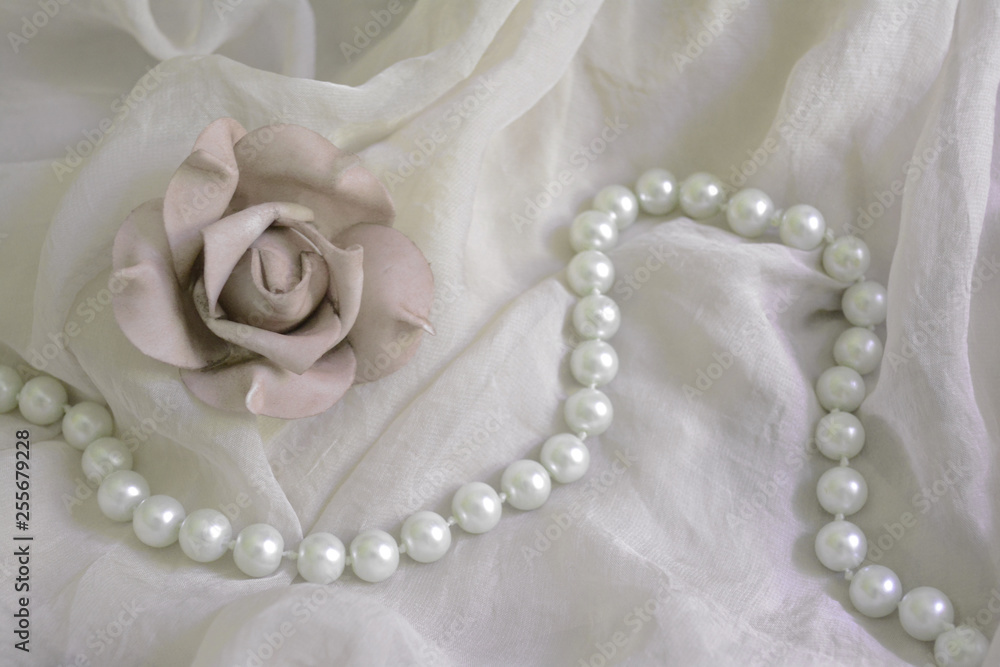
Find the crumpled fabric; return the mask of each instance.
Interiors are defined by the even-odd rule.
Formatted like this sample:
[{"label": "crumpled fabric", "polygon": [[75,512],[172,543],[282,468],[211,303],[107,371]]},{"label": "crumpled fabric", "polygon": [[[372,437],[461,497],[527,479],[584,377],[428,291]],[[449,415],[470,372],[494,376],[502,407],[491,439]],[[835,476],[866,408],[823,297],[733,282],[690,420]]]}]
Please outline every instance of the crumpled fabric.
[{"label": "crumpled fabric", "polygon": [[[154,493],[169,493],[190,510],[211,506],[230,514],[235,530],[259,521],[275,525],[291,548],[309,531],[332,531],[346,542],[366,528],[397,532],[406,515],[423,508],[448,514],[452,492],[471,479],[496,484],[507,462],[537,456],[543,440],[562,429],[561,402],[571,390],[567,225],[604,184],[633,182],[647,168],[716,172],[730,187],[759,186],[782,208],[807,202],[822,211],[834,232],[860,234],[873,250],[869,277],[888,285],[885,356],[859,412],[869,438],[855,465],[871,487],[868,503],[853,519],[869,535],[869,559],[896,570],[906,589],[930,584],[950,595],[958,622],[973,622],[992,639],[1000,611],[998,364],[1000,153],[995,137],[1000,54],[1000,10],[988,2],[749,3],[741,0],[413,2],[106,2],[67,3],[1,60],[0,254],[3,362],[37,367],[69,383],[73,398],[105,400]],[[810,444],[822,411],[812,389],[846,323],[838,309],[843,288],[822,272],[819,254],[734,237],[722,222],[640,217],[612,253],[623,326],[613,340],[621,370],[606,390],[615,407],[614,425],[591,441],[591,472],[532,513],[512,510],[485,536],[456,533],[451,552],[433,565],[403,561],[391,581],[370,586],[349,575],[326,588],[301,582],[290,562],[268,579],[246,579],[227,557],[209,566],[190,562],[177,546],[156,550],[139,545],[129,526],[104,519],[81,472],[80,455],[49,429],[32,426],[31,655],[14,652],[8,632],[0,653],[8,664],[175,665],[929,665],[932,646],[906,636],[895,617],[873,621],[853,611],[846,583],[815,560],[813,537],[828,518],[815,500],[815,482],[830,465]],[[160,194],[202,127],[224,115],[251,129],[275,121],[303,124],[359,156],[393,194],[397,223],[432,263],[436,293],[431,318],[437,331],[405,368],[385,380],[353,387],[329,412],[292,422],[222,413],[196,401],[171,372],[127,344],[113,318],[107,286],[114,233],[131,208]],[[0,11],[1,34],[27,35],[41,3],[22,0]],[[14,431],[26,425],[16,413],[0,417],[0,476],[13,480]],[[0,602],[9,628],[15,597],[7,585]],[[7,548],[0,569],[9,585],[17,566]],[[14,525],[10,500],[2,502],[5,533]],[[1000,642],[992,641],[989,664],[1000,664]]]}]

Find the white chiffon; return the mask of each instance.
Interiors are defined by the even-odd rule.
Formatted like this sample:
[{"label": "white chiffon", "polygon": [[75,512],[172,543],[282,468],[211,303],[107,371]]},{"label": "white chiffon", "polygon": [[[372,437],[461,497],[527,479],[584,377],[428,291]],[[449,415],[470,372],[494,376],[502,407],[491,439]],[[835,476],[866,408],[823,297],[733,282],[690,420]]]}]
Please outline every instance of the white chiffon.
[{"label": "white chiffon", "polygon": [[[1000,147],[994,137],[1000,69],[1000,13],[988,1],[804,3],[733,0],[558,0],[314,2],[302,0],[51,0],[57,11],[38,27],[39,0],[9,0],[1,5],[0,123],[0,361],[24,368],[30,363],[70,384],[72,397],[106,401],[153,492],[173,495],[190,511],[208,506],[229,513],[235,530],[260,521],[276,526],[291,549],[310,531],[331,531],[346,542],[366,528],[397,532],[406,516],[422,508],[449,515],[452,492],[471,479],[497,485],[507,462],[536,457],[545,438],[563,429],[562,401],[572,388],[568,224],[607,183],[632,184],[646,168],[713,172],[733,186],[759,186],[782,208],[804,202],[818,207],[834,231],[860,233],[873,250],[870,277],[889,287],[884,359],[859,412],[869,437],[854,465],[869,481],[869,503],[853,519],[869,536],[869,560],[893,568],[905,587],[937,586],[991,639],[1000,619],[1000,444],[997,327],[1000,322]],[[616,421],[590,445],[592,468],[582,481],[554,488],[548,503],[532,513],[507,508],[497,529],[480,536],[455,531],[451,552],[428,566],[406,559],[388,582],[368,585],[349,574],[328,587],[304,583],[288,561],[271,578],[247,579],[227,557],[209,566],[188,560],[177,545],[156,551],[101,515],[74,451],[52,429],[26,425],[17,413],[0,416],[0,480],[11,490],[16,429],[31,431],[31,654],[12,648],[14,550],[3,548],[0,663],[15,665],[592,665],[932,665],[931,645],[907,637],[895,616],[873,621],[853,610],[845,581],[818,563],[812,543],[826,516],[815,499],[816,480],[831,464],[810,445],[822,411],[812,389],[846,323],[839,311],[843,288],[823,273],[819,253],[785,249],[774,237],[742,241],[720,222],[640,217],[613,252],[623,325],[612,341],[621,362],[618,376],[607,388]],[[174,369],[140,354],[122,334],[107,303],[112,239],[129,210],[162,192],[202,128],[224,115],[250,128],[281,120],[310,127],[361,158],[391,191],[398,224],[427,255],[435,276],[434,335],[405,369],[378,383],[357,386],[324,415],[291,422],[219,412],[188,394]],[[12,493],[4,495],[0,515],[8,546],[14,523]],[[993,641],[990,664],[1000,664],[1000,642]]]}]

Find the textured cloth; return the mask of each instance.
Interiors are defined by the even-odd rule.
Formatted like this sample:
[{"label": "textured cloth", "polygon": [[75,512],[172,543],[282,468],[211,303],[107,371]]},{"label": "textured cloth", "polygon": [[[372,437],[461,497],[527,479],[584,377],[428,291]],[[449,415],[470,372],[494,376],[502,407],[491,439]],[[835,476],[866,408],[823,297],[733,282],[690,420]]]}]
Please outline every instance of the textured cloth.
[{"label": "textured cloth", "polygon": [[[1000,60],[1000,9],[986,0],[813,2],[536,0],[315,2],[283,1],[7,0],[0,9],[4,54],[0,61],[0,277],[3,362],[34,365],[70,384],[73,398],[106,400],[152,491],[230,514],[235,529],[263,521],[279,529],[290,549],[311,531],[331,531],[347,542],[363,528],[397,529],[412,510],[449,512],[452,492],[470,479],[497,484],[507,462],[537,455],[542,441],[563,429],[561,403],[571,389],[567,225],[601,186],[633,182],[647,168],[715,172],[734,188],[748,183],[769,193],[778,207],[814,204],[837,233],[856,232],[872,247],[871,277],[888,285],[886,355],[859,413],[869,440],[854,464],[871,486],[869,502],[856,518],[872,545],[869,558],[897,571],[905,588],[934,585],[952,597],[959,620],[971,619],[992,638],[1000,614],[999,376],[1000,150],[994,140]],[[703,223],[640,217],[613,253],[624,325],[613,340],[622,368],[607,392],[616,407],[613,428],[591,441],[591,472],[532,513],[508,509],[496,530],[476,537],[455,530],[451,553],[433,565],[403,561],[388,583],[368,585],[349,574],[330,587],[303,583],[289,561],[271,578],[244,577],[228,557],[207,566],[189,561],[177,546],[153,550],[101,515],[74,451],[50,428],[31,427],[31,656],[12,649],[15,559],[7,546],[0,557],[3,664],[172,666],[287,665],[928,665],[931,645],[907,637],[895,617],[873,621],[853,611],[846,583],[815,560],[813,536],[828,518],[815,500],[815,481],[831,465],[809,445],[821,411],[812,387],[846,324],[838,309],[843,288],[823,273],[818,253],[736,238],[719,219]],[[405,369],[381,381],[354,387],[329,412],[295,421],[222,413],[187,393],[175,369],[143,355],[126,340],[111,313],[108,282],[113,236],[131,208],[159,196],[205,125],[226,115],[250,129],[275,121],[301,124],[353,153],[391,190],[397,223],[429,259],[437,285],[431,319],[436,330]],[[15,430],[25,425],[16,413],[0,417],[0,479],[11,489]],[[12,497],[5,494],[0,513],[4,534],[14,526]]]}]

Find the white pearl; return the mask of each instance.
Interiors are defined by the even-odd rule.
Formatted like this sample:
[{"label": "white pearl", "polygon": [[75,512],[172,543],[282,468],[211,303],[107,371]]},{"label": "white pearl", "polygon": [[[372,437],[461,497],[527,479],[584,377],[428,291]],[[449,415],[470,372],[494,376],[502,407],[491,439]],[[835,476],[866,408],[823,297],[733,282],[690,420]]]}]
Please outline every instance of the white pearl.
[{"label": "white pearl", "polygon": [[18,406],[18,393],[22,390],[24,383],[19,374],[14,368],[6,365],[0,365],[0,413],[5,413],[11,411]]},{"label": "white pearl", "polygon": [[398,544],[392,536],[381,530],[373,529],[362,532],[353,539],[350,545],[351,565],[356,576],[365,581],[375,583],[383,581],[391,576],[398,569],[399,559]]},{"label": "white pearl", "polygon": [[980,630],[966,625],[962,625],[944,632],[936,638],[934,647],[935,661],[939,667],[981,667],[984,663],[990,648],[990,643]]},{"label": "white pearl", "polygon": [[916,639],[923,641],[933,641],[946,630],[946,626],[954,622],[954,609],[950,600],[944,593],[934,587],[919,587],[911,590],[900,601],[898,609],[900,622],[907,633]]},{"label": "white pearl", "polygon": [[464,485],[455,493],[452,503],[452,513],[459,526],[468,533],[483,533],[489,531],[497,525],[502,515],[502,506],[497,492],[490,486],[482,482],[472,482]]},{"label": "white pearl", "polygon": [[582,343],[573,351],[570,361],[571,372],[576,380],[584,386],[599,386],[608,383],[616,376],[619,366],[619,361],[613,346],[601,340],[589,340]]},{"label": "white pearl", "polygon": [[853,282],[863,276],[870,266],[871,255],[867,243],[855,236],[848,235],[836,239],[824,249],[822,260],[824,269],[829,276],[838,281],[847,283]]},{"label": "white pearl", "polygon": [[29,380],[24,385],[19,396],[18,405],[22,415],[27,421],[39,425],[50,425],[61,419],[64,415],[68,400],[67,391],[61,382],[49,376],[39,376]]},{"label": "white pearl", "polygon": [[617,225],[610,215],[602,211],[589,210],[582,213],[575,218],[570,227],[570,244],[574,251],[579,252],[586,250],[606,251],[611,249],[617,244],[619,235]]},{"label": "white pearl", "polygon": [[262,577],[267,576],[275,572],[281,563],[284,546],[284,539],[278,530],[267,524],[259,523],[250,525],[242,529],[237,537],[233,552],[234,562],[241,571],[252,577]]},{"label": "white pearl", "polygon": [[635,196],[629,188],[621,185],[609,185],[601,190],[595,195],[592,205],[594,209],[608,213],[619,229],[624,229],[630,225],[636,220],[638,213],[638,203]]},{"label": "white pearl", "polygon": [[222,513],[213,509],[205,508],[194,511],[185,518],[181,525],[178,536],[181,549],[188,557],[197,562],[207,563],[216,561],[226,553],[232,540],[233,530],[229,519]]},{"label": "white pearl", "polygon": [[823,417],[819,422],[816,429],[816,441],[818,449],[826,456],[835,461],[840,461],[842,457],[852,458],[860,452],[865,442],[865,431],[862,424],[858,418],[852,414],[845,412],[833,412]]},{"label": "white pearl", "polygon": [[547,500],[551,491],[551,480],[548,472],[541,464],[533,460],[524,459],[513,462],[505,470],[502,476],[500,485],[507,498],[509,504],[519,510],[533,510],[542,506]]},{"label": "white pearl", "polygon": [[802,250],[811,250],[817,247],[823,240],[826,229],[825,221],[821,213],[812,206],[801,204],[790,207],[782,214],[779,225],[780,238],[785,245]]},{"label": "white pearl", "polygon": [[405,545],[405,549],[408,556],[417,562],[426,563],[437,561],[445,555],[451,546],[452,536],[450,527],[445,519],[437,513],[429,511],[419,511],[408,517],[401,528],[401,542]]},{"label": "white pearl", "polygon": [[329,584],[338,579],[344,571],[346,562],[346,548],[342,541],[332,534],[325,532],[316,532],[305,537],[299,545],[296,562],[298,572],[307,582],[319,584]]},{"label": "white pearl", "polygon": [[567,277],[571,287],[578,295],[583,296],[591,294],[595,289],[602,293],[607,291],[614,282],[615,272],[613,264],[607,256],[597,250],[588,250],[576,254],[569,263],[567,269]]},{"label": "white pearl", "polygon": [[867,499],[868,491],[867,483],[861,473],[851,468],[843,466],[837,466],[827,471],[821,476],[817,485],[817,496],[822,507],[831,514],[851,515],[859,511],[864,505]]},{"label": "white pearl", "polygon": [[736,233],[746,238],[755,238],[760,236],[769,225],[775,211],[773,202],[767,194],[760,190],[752,188],[739,190],[730,200],[726,212],[727,220],[731,229]]},{"label": "white pearl", "polygon": [[855,568],[863,562],[867,552],[867,540],[860,528],[850,522],[841,520],[835,520],[823,526],[818,533],[815,542],[815,548],[817,556],[823,565],[837,572]]},{"label": "white pearl", "polygon": [[849,596],[856,609],[863,614],[872,618],[880,618],[886,616],[895,611],[902,596],[902,587],[896,574],[888,568],[880,565],[869,565],[862,568],[854,575],[849,587]]},{"label": "white pearl", "polygon": [[858,327],[851,327],[840,334],[835,342],[833,350],[835,360],[840,365],[852,368],[860,374],[865,375],[874,371],[880,365],[884,350],[881,339],[872,331],[866,328]]},{"label": "white pearl", "polygon": [[885,288],[880,284],[871,280],[854,284],[845,291],[842,300],[842,309],[847,320],[854,326],[864,327],[881,324],[885,321],[887,313],[887,296]]},{"label": "white pearl", "polygon": [[150,491],[147,481],[139,474],[130,470],[122,470],[111,473],[102,481],[97,494],[98,504],[103,514],[111,520],[120,522],[131,521],[136,507],[150,495]]},{"label": "white pearl", "polygon": [[591,294],[580,299],[573,310],[572,317],[574,327],[578,334],[584,338],[609,339],[618,331],[621,321],[621,314],[617,303],[609,297],[602,294],[595,295]]},{"label": "white pearl", "polygon": [[186,512],[180,502],[168,495],[152,495],[137,506],[133,514],[133,529],[139,540],[151,547],[167,547],[178,540],[180,527],[186,516]]},{"label": "white pearl", "polygon": [[67,410],[62,422],[62,433],[67,443],[79,450],[84,450],[90,444],[100,438],[112,436],[114,424],[111,414],[104,406],[94,402],[84,401],[73,406]]},{"label": "white pearl", "polygon": [[704,219],[716,215],[725,199],[724,185],[721,180],[711,174],[703,172],[697,172],[687,177],[682,183],[679,190],[679,200],[681,208],[685,214],[693,219]]},{"label": "white pearl", "polygon": [[865,397],[866,390],[863,378],[854,369],[844,366],[834,366],[824,371],[817,382],[816,391],[820,403],[828,412],[836,409],[846,412],[852,412],[858,409]]},{"label": "white pearl", "polygon": [[121,470],[131,470],[133,466],[133,456],[128,447],[118,439],[111,437],[104,437],[94,441],[85,449],[81,458],[81,463],[84,474],[88,479],[100,484],[103,479],[113,472]]},{"label": "white pearl", "polygon": [[564,405],[564,418],[572,431],[578,433],[585,433],[589,435],[598,435],[606,431],[613,421],[613,407],[607,396],[602,392],[596,389],[585,388],[577,391],[567,398]]},{"label": "white pearl", "polygon": [[678,200],[677,181],[672,173],[664,169],[655,168],[646,171],[638,179],[635,190],[642,210],[651,215],[662,215],[670,212],[676,205]]},{"label": "white pearl", "polygon": [[590,462],[590,456],[588,448],[577,436],[569,433],[561,433],[551,437],[543,444],[540,454],[540,460],[553,478],[560,483],[565,484],[577,481],[587,472]]}]

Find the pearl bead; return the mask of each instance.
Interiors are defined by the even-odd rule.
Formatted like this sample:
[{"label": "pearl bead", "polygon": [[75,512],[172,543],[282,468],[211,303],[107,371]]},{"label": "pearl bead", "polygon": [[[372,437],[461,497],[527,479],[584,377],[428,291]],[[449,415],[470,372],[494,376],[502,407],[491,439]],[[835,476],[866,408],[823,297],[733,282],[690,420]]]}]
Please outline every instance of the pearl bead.
[{"label": "pearl bead", "polygon": [[391,576],[398,569],[399,559],[399,553],[398,546],[394,538],[383,530],[372,529],[361,533],[354,538],[350,544],[351,566],[356,576],[365,581],[375,583],[383,581]]},{"label": "pearl bead", "polygon": [[602,293],[607,291],[614,282],[615,270],[610,258],[597,250],[588,250],[576,254],[570,262],[567,268],[567,277],[571,287],[578,294],[582,296],[591,294],[595,289]]},{"label": "pearl bead", "polygon": [[617,243],[619,235],[617,226],[611,216],[603,211],[591,210],[582,213],[575,218],[570,227],[570,244],[574,251],[579,252],[586,250],[606,251],[612,249]]},{"label": "pearl bead", "polygon": [[18,393],[22,390],[24,383],[19,374],[14,368],[6,365],[0,365],[0,413],[4,413],[12,411],[18,404]]},{"label": "pearl bead", "polygon": [[861,473],[851,468],[843,466],[837,466],[827,471],[821,476],[817,486],[817,496],[822,507],[831,514],[851,515],[859,511],[864,505],[867,499],[868,491],[867,483]]},{"label": "pearl bead", "polygon": [[820,404],[827,410],[831,411],[836,409],[846,412],[852,412],[858,409],[865,397],[866,390],[864,380],[854,369],[844,366],[834,366],[823,372],[817,382],[816,391]]},{"label": "pearl bead", "polygon": [[635,190],[642,210],[651,215],[661,215],[669,213],[676,205],[678,200],[677,181],[672,173],[664,169],[650,169],[642,174],[637,181]]},{"label": "pearl bead", "polygon": [[852,414],[845,412],[836,412],[825,415],[818,423],[815,436],[818,449],[826,456],[835,461],[840,461],[842,457],[852,458],[860,452],[865,442],[865,431],[862,424],[858,418]]},{"label": "pearl bead", "polygon": [[842,309],[847,320],[854,326],[863,327],[882,324],[885,320],[887,313],[887,296],[885,288],[880,284],[874,281],[866,281],[852,285],[846,290],[842,299]]},{"label": "pearl bead", "polygon": [[181,549],[191,560],[204,563],[216,561],[226,553],[232,540],[233,529],[229,520],[226,516],[217,510],[205,508],[194,511],[185,518],[181,524],[178,536]]},{"label": "pearl bead", "polygon": [[854,575],[849,588],[849,596],[856,609],[863,614],[872,618],[880,618],[888,615],[895,611],[902,596],[902,587],[896,574],[888,568],[880,565],[869,565],[862,568]]},{"label": "pearl bead", "polygon": [[884,349],[881,339],[871,330],[860,327],[852,327],[840,334],[835,343],[833,349],[834,357],[839,365],[852,368],[860,374],[865,375],[874,371],[880,365]]},{"label": "pearl bead", "polygon": [[564,405],[564,413],[565,421],[573,432],[591,435],[598,435],[606,431],[613,419],[613,407],[607,396],[602,392],[595,389],[585,388],[577,391],[567,398]]},{"label": "pearl bead", "polygon": [[730,228],[736,233],[746,238],[755,238],[760,236],[769,225],[775,211],[773,202],[768,195],[760,190],[752,188],[748,188],[739,191],[731,198],[727,208],[726,215]]},{"label": "pearl bead", "polygon": [[589,451],[585,444],[575,435],[568,433],[563,433],[552,436],[543,444],[540,455],[540,460],[542,464],[556,481],[563,484],[574,482],[581,478],[588,470],[590,461]]},{"label": "pearl bead", "polygon": [[608,213],[620,230],[626,228],[636,220],[638,213],[638,205],[635,195],[627,187],[619,185],[609,185],[601,190],[595,195],[592,205],[594,209]]},{"label": "pearl bead", "polygon": [[298,572],[307,582],[319,584],[329,584],[338,579],[344,571],[346,562],[346,548],[342,541],[332,534],[325,532],[317,532],[309,535],[303,539],[298,548],[296,563]]},{"label": "pearl bead", "polygon": [[573,351],[570,361],[570,366],[573,377],[584,386],[603,385],[609,382],[616,376],[619,366],[619,360],[613,347],[606,342],[599,340],[589,340],[582,343]]},{"label": "pearl bead", "polygon": [[31,379],[23,386],[18,401],[18,405],[22,415],[27,421],[39,425],[50,425],[63,418],[68,400],[68,393],[60,381],[48,376],[40,376]]},{"label": "pearl bead", "polygon": [[933,641],[946,630],[946,626],[954,622],[954,609],[950,600],[944,593],[934,587],[919,587],[911,590],[900,601],[898,609],[900,621],[905,631],[914,638],[923,641]]},{"label": "pearl bead", "polygon": [[505,470],[502,476],[500,485],[507,498],[509,504],[519,510],[533,510],[542,506],[547,500],[551,491],[551,480],[548,472],[541,464],[533,460],[526,459],[513,462]]},{"label": "pearl bead", "polygon": [[812,206],[800,204],[791,207],[782,214],[779,225],[780,238],[785,245],[802,250],[811,250],[817,247],[823,240],[826,229],[825,221],[821,213]]},{"label": "pearl bead", "polygon": [[573,310],[572,317],[574,328],[580,336],[590,339],[594,338],[605,340],[613,337],[620,327],[621,315],[617,302],[602,294],[595,295],[591,294],[580,299]]},{"label": "pearl bead", "polygon": [[151,547],[167,547],[178,540],[180,527],[186,516],[186,512],[180,502],[168,495],[153,495],[146,499],[135,508],[133,515],[133,529],[139,540]]},{"label": "pearl bead", "polygon": [[97,439],[110,436],[113,432],[114,423],[110,412],[102,405],[88,401],[84,401],[73,406],[67,410],[62,422],[62,434],[67,443],[79,450],[83,450]]},{"label": "pearl bead", "polygon": [[852,282],[863,276],[870,266],[871,255],[867,243],[855,236],[848,235],[836,239],[825,248],[822,259],[824,269],[829,276],[838,281],[847,283]]},{"label": "pearl bead", "polygon": [[133,456],[128,447],[118,439],[111,437],[104,437],[94,441],[85,449],[81,458],[81,463],[84,474],[88,479],[100,484],[103,479],[113,472],[121,470],[131,470],[133,466]]},{"label": "pearl bead", "polygon": [[454,494],[452,505],[452,513],[459,526],[468,533],[485,533],[497,525],[502,515],[502,506],[497,492],[490,486],[482,482],[472,482],[464,485]]},{"label": "pearl bead", "polygon": [[939,667],[981,667],[984,663],[990,648],[990,643],[980,630],[966,625],[962,625],[950,630],[947,630],[939,635],[935,641],[934,647],[935,661]]},{"label": "pearl bead", "polygon": [[102,481],[97,494],[98,504],[103,514],[111,520],[120,522],[131,521],[136,507],[151,495],[147,481],[139,474],[130,470],[122,470],[111,473]]},{"label": "pearl bead", "polygon": [[233,551],[234,562],[241,571],[252,577],[265,577],[276,571],[281,562],[284,546],[284,539],[278,530],[267,524],[259,523],[247,526],[238,534]]},{"label": "pearl bead", "polygon": [[860,528],[850,522],[841,520],[835,520],[823,526],[818,533],[815,542],[815,548],[817,556],[823,565],[834,571],[843,571],[855,568],[863,562],[867,552],[867,540]]},{"label": "pearl bead", "polygon": [[681,208],[685,214],[693,219],[703,219],[712,217],[718,213],[722,204],[725,200],[725,192],[723,182],[713,175],[705,172],[697,172],[687,177],[682,183],[679,190],[679,200]]},{"label": "pearl bead", "polygon": [[445,519],[437,513],[429,511],[419,511],[407,518],[401,529],[401,540],[409,557],[418,562],[425,563],[435,562],[444,556],[451,546],[452,536],[450,527]]}]

